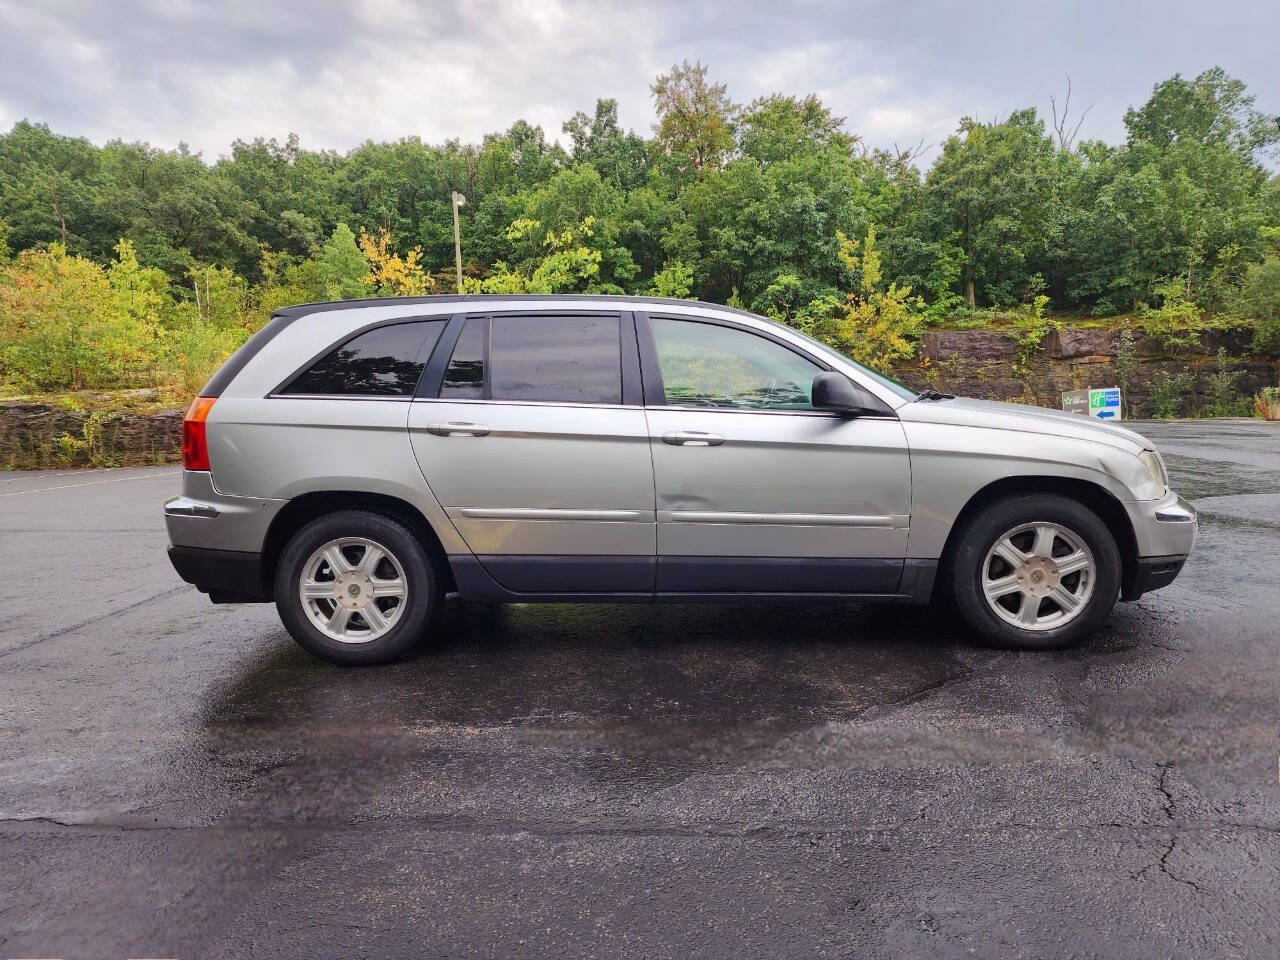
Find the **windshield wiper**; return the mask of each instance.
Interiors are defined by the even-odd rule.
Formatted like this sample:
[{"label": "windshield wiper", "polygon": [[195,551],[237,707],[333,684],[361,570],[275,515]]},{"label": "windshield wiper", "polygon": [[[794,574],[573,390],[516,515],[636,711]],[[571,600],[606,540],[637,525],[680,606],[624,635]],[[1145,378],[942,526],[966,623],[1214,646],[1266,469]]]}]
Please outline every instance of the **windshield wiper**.
[{"label": "windshield wiper", "polygon": [[934,401],[954,399],[955,394],[943,393],[930,388],[922,391],[917,395],[916,400],[921,401]]}]

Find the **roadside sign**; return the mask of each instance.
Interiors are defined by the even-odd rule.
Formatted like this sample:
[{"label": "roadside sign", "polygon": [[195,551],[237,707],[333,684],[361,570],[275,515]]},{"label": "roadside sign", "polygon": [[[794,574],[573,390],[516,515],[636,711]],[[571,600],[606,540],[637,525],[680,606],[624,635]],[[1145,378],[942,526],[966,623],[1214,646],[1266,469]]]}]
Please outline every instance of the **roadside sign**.
[{"label": "roadside sign", "polygon": [[1089,399],[1090,415],[1099,419],[1121,419],[1121,392],[1119,388],[1089,389]]},{"label": "roadside sign", "polygon": [[1122,420],[1121,405],[1121,390],[1117,387],[1111,388],[1091,388],[1087,390],[1066,391],[1062,393],[1062,407],[1064,411],[1101,419]]},{"label": "roadside sign", "polygon": [[1062,392],[1062,409],[1067,412],[1089,416],[1089,390],[1084,390]]}]

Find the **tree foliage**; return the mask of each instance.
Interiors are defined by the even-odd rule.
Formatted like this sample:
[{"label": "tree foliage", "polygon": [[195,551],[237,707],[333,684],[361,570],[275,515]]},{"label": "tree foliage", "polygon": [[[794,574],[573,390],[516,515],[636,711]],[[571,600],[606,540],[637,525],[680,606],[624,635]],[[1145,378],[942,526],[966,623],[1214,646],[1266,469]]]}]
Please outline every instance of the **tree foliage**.
[{"label": "tree foliage", "polygon": [[655,79],[651,89],[657,119],[651,139],[621,126],[617,101],[601,98],[563,123],[564,147],[523,119],[477,143],[369,142],[343,153],[305,149],[297,139],[237,141],[212,164],[187,150],[113,141],[99,147],[24,119],[0,137],[0,284],[2,381],[29,386],[123,383],[152,378],[194,381],[282,304],[371,294],[402,294],[453,289],[452,190],[467,194],[461,213],[465,288],[485,292],[658,293],[742,305],[810,330],[858,357],[883,365],[908,357],[921,327],[997,309],[1030,338],[1054,311],[1131,315],[1162,340],[1191,339],[1205,313],[1231,313],[1257,326],[1259,349],[1280,350],[1280,180],[1268,173],[1280,140],[1273,103],[1261,111],[1243,83],[1217,68],[1156,83],[1149,99],[1125,112],[1126,141],[1111,145],[1049,130],[1033,108],[985,122],[966,117],[926,165],[918,150],[871,151],[818,96],[774,93],[740,106],[702,63],[680,62]]}]

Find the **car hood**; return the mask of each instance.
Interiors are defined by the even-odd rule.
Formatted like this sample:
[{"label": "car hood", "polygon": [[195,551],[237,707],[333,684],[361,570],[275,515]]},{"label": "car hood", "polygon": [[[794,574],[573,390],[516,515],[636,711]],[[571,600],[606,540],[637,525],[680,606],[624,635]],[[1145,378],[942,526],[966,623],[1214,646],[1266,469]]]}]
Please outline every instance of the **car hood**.
[{"label": "car hood", "polygon": [[1027,405],[962,398],[948,400],[909,402],[896,411],[903,421],[935,423],[1060,436],[1101,443],[1133,453],[1152,448],[1152,444],[1138,433],[1114,424],[1063,411]]}]

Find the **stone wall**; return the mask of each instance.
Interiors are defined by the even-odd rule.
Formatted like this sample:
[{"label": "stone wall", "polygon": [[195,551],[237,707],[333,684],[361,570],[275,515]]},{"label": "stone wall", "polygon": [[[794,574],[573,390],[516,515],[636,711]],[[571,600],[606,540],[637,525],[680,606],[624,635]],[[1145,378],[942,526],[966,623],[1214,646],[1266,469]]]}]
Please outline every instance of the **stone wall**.
[{"label": "stone wall", "polygon": [[87,413],[52,404],[15,402],[2,402],[0,406],[0,469],[35,469],[52,467],[149,465],[175,461],[180,457],[182,410],[172,410],[150,415],[131,413]]},{"label": "stone wall", "polygon": [[[1052,332],[1019,370],[1017,344],[1010,335],[990,330],[929,331],[922,340],[917,361],[895,372],[905,382],[918,389],[930,386],[952,393],[986,399],[1012,400],[1059,408],[1062,391],[1092,387],[1122,386],[1126,393],[1127,417],[1149,416],[1152,410],[1150,384],[1156,371],[1190,372],[1195,379],[1182,413],[1195,416],[1205,404],[1209,375],[1216,371],[1216,353],[1221,346],[1230,357],[1231,369],[1241,371],[1236,386],[1242,397],[1250,397],[1264,386],[1277,384],[1280,360],[1250,353],[1248,331],[1216,330],[1205,332],[1199,348],[1172,351],[1136,330],[1134,368],[1127,383],[1122,383],[1114,368],[1115,330],[1065,329]],[[0,470],[80,466],[140,466],[179,460],[182,409],[152,414],[98,412],[93,415],[54,404],[0,401]]]},{"label": "stone wall", "polygon": [[1195,382],[1186,399],[1182,414],[1195,416],[1205,405],[1209,375],[1217,371],[1217,349],[1225,348],[1231,370],[1241,372],[1235,386],[1242,398],[1248,398],[1265,386],[1277,384],[1279,368],[1277,358],[1254,355],[1250,350],[1251,332],[1243,330],[1208,330],[1202,335],[1200,347],[1171,350],[1137,330],[1132,331],[1135,342],[1134,366],[1127,383],[1122,383],[1114,367],[1116,330],[1066,329],[1050,332],[1041,348],[1032,353],[1022,370],[1018,369],[1019,349],[1012,335],[990,330],[930,331],[923,336],[917,361],[896,373],[913,387],[931,386],[944,391],[977,398],[1031,402],[1059,408],[1062,392],[1075,389],[1121,386],[1125,393],[1128,417],[1150,416],[1152,409],[1150,385],[1155,372],[1191,373]]}]

